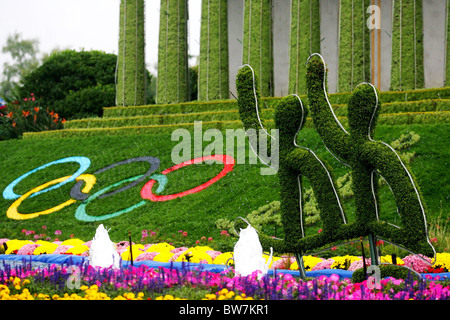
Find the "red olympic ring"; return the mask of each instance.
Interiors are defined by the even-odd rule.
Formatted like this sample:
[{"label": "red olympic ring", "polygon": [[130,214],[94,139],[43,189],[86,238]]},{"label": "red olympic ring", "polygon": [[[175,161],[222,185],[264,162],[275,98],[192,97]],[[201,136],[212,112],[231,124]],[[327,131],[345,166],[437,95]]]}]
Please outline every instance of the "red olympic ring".
[{"label": "red olympic ring", "polygon": [[202,157],[186,161],[165,170],[160,173],[165,175],[171,172],[186,166],[197,163],[209,160],[216,160],[222,162],[224,165],[224,167],[220,173],[216,176],[207,182],[200,185],[189,190],[174,194],[168,195],[157,195],[153,194],[152,189],[155,182],[153,179],[148,181],[141,190],[141,198],[153,201],[166,201],[181,197],[201,191],[208,187],[223,177],[229,172],[233,170],[235,162],[233,157],[226,155],[214,155],[210,156]]}]

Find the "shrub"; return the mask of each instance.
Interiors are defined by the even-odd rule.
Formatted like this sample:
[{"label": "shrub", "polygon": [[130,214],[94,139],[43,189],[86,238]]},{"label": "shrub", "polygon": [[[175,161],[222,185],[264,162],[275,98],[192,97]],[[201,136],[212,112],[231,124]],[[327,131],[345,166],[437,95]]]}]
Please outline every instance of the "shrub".
[{"label": "shrub", "polygon": [[[109,54],[98,51],[83,51],[79,52],[71,50],[56,53],[51,56],[38,68],[23,79],[23,84],[18,94],[24,99],[31,92],[35,93],[35,97],[40,99],[41,104],[47,106],[67,119],[69,114],[78,114],[78,106],[73,106],[77,110],[71,110],[66,114],[68,108],[63,108],[62,105],[67,97],[75,92],[88,88],[95,88],[110,85],[115,85],[115,72],[117,57],[115,54]],[[93,112],[89,113],[93,115],[97,115],[97,107],[95,107]],[[114,106],[114,102],[110,106]]]},{"label": "shrub", "polygon": [[25,132],[32,132],[62,129],[65,119],[60,117],[57,113],[46,108],[40,107],[40,104],[32,92],[29,98],[25,98],[20,103],[16,100],[8,104],[0,110],[0,140],[4,140],[18,138]]},{"label": "shrub", "polygon": [[68,118],[81,118],[93,116],[103,116],[103,107],[109,107],[115,104],[116,89],[114,85],[100,85],[98,86],[85,88],[78,91],[74,91],[70,93],[61,101],[56,104],[55,109],[58,113],[63,114]]}]

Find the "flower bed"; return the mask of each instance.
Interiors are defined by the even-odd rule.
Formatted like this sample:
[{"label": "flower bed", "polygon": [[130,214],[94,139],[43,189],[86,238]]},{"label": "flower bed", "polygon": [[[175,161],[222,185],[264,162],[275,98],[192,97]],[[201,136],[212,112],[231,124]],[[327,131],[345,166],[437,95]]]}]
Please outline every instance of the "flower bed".
[{"label": "flower bed", "polygon": [[[122,261],[131,261],[131,254],[134,262],[154,261],[163,263],[178,262],[185,262],[215,265],[233,265],[233,252],[220,252],[208,246],[176,247],[166,242],[150,244],[132,244],[131,251],[127,240],[115,244]],[[54,242],[39,240],[34,242],[30,240],[16,240],[0,239],[0,248],[5,242],[7,249],[3,252],[7,254],[26,255],[59,254],[74,255],[88,257],[91,241],[85,242],[81,239],[73,238],[68,240]],[[328,269],[354,271],[363,267],[362,257],[347,255],[343,256],[337,256],[327,259],[314,256],[304,256],[304,263],[306,271],[316,271]],[[437,253],[436,261],[432,267],[424,261],[432,262],[430,258],[424,256],[410,255],[401,259],[397,258],[397,264],[406,266],[419,273],[441,273],[450,271],[450,253]],[[269,269],[298,270],[298,265],[294,257],[284,256],[274,258],[270,262]],[[381,263],[393,263],[391,255],[380,256]],[[366,259],[366,266],[370,266],[370,259]],[[264,255],[267,263],[270,255]]]},{"label": "flower bed", "polygon": [[[153,244],[132,244],[133,266],[131,266],[130,244],[126,240],[115,244],[122,259],[121,269],[91,267],[87,262],[91,242],[73,238],[65,241],[46,241],[16,240],[0,239],[0,249],[5,242],[7,248],[0,257],[3,261],[0,270],[0,299],[75,300],[108,300],[112,299],[141,300],[145,299],[236,300],[246,299],[287,300],[293,299],[310,300],[403,300],[407,299],[428,300],[441,300],[450,299],[450,284],[448,278],[438,274],[429,274],[418,280],[386,278],[381,280],[380,287],[371,287],[367,280],[359,283],[352,283],[351,272],[362,267],[362,258],[354,256],[338,256],[327,259],[311,256],[304,256],[304,263],[310,280],[303,280],[294,276],[299,274],[297,262],[291,257],[275,257],[270,266],[271,270],[267,275],[259,280],[257,272],[247,277],[235,276],[232,267],[233,252],[221,252],[207,246],[177,247],[165,242]],[[450,253],[437,254],[437,259],[433,270],[417,256],[408,256],[396,261],[420,272],[448,272],[450,264]],[[76,265],[80,281],[75,288],[70,289],[68,284],[71,280],[73,270],[69,265]],[[43,261],[48,263],[44,267],[34,268],[30,261]],[[391,256],[382,256],[381,262],[391,263]],[[10,266],[8,260],[16,261],[15,266]],[[371,264],[368,258],[365,263]]]},{"label": "flower bed", "polygon": [[287,274],[279,274],[258,279],[256,272],[246,277],[236,277],[227,272],[217,273],[188,268],[187,263],[182,269],[168,268],[149,268],[145,266],[115,269],[95,268],[91,266],[79,265],[80,287],[68,290],[67,284],[73,272],[68,267],[54,266],[41,269],[32,269],[30,265],[19,268],[6,268],[0,271],[0,299],[55,300],[162,300],[180,299],[229,300],[257,299],[272,300],[378,300],[443,300],[450,299],[450,286],[448,282],[439,282],[423,280],[418,281],[389,278],[381,280],[381,288],[372,287],[365,281],[353,284],[350,279],[341,279],[338,275],[322,276],[308,280],[302,280]]}]

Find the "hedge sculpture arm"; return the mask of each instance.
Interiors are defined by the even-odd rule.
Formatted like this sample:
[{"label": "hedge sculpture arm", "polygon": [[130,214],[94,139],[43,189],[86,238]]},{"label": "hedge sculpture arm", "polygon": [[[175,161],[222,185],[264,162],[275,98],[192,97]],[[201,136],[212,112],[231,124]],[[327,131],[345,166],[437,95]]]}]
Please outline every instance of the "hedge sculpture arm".
[{"label": "hedge sculpture arm", "polygon": [[[272,154],[272,142],[276,139],[268,133],[264,126],[260,117],[260,99],[258,87],[258,79],[250,65],[244,65],[238,72],[236,80],[236,87],[238,95],[238,99],[237,99],[240,118],[242,122],[250,141],[250,146],[261,161],[267,164],[271,161],[264,156],[266,155]],[[259,154],[257,150],[266,150],[265,154]],[[260,139],[263,137],[267,139]]]},{"label": "hedge sculpture arm", "polygon": [[327,96],[326,87],[326,67],[323,58],[318,54],[314,54],[308,59],[307,66],[307,70],[306,79],[308,103],[313,119],[314,128],[319,134],[328,150],[334,155],[345,162],[349,159],[350,155],[348,151],[351,145],[349,134],[336,117]]}]

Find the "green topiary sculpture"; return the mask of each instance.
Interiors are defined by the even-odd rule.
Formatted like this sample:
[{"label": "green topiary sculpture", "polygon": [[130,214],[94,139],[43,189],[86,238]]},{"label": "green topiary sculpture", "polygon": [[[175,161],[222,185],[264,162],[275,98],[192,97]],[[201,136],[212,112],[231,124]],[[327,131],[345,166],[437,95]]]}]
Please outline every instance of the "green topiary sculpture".
[{"label": "green topiary sculpture", "polygon": [[244,15],[243,38],[243,63],[255,66],[255,72],[260,80],[258,86],[261,96],[266,97],[273,96],[274,85],[273,74],[273,68],[272,29],[272,0],[244,0]]},{"label": "green topiary sculpture", "polygon": [[145,55],[145,27],[144,23],[145,9],[143,0],[122,0],[120,6],[120,20],[119,49],[117,67],[116,104],[122,106],[131,106],[144,105],[146,102],[146,78]]},{"label": "green topiary sculpture", "polygon": [[174,103],[189,101],[190,93],[189,83],[187,22],[188,20],[188,0],[161,0],[158,59],[157,96],[157,104]]},{"label": "green topiary sculpture", "polygon": [[[301,269],[301,255],[328,244],[366,236],[370,239],[372,264],[378,264],[377,255],[375,248],[375,237],[394,243],[412,251],[430,256],[434,254],[434,249],[429,240],[427,232],[426,211],[414,178],[393,148],[383,142],[372,139],[380,106],[377,90],[370,84],[361,84],[353,92],[348,104],[348,117],[350,132],[347,132],[337,119],[329,102],[326,90],[326,67],[322,57],[317,53],[308,58],[306,80],[308,101],[315,128],[327,148],[332,154],[350,167],[353,181],[352,188],[355,195],[356,213],[356,221],[348,222],[336,189],[333,176],[329,166],[310,149],[297,145],[297,137],[306,119],[307,112],[298,96],[292,95],[284,98],[277,106],[275,112],[275,126],[279,131],[279,172],[281,209],[282,221],[286,238],[282,240],[260,235],[260,241],[264,248],[273,247],[274,251],[295,253]],[[253,70],[250,66],[244,66],[239,72],[237,78],[238,105],[241,119],[246,129],[259,129],[261,125],[259,114],[259,95]],[[321,219],[323,224],[322,233],[306,237],[304,230],[304,217],[302,213],[302,177],[307,177],[316,196]],[[389,185],[397,202],[398,211],[402,221],[402,228],[379,220],[379,213],[376,172],[383,176]]]},{"label": "green topiary sculpture", "polygon": [[228,52],[228,9],[226,0],[204,0],[202,3],[201,25],[200,54],[198,89],[198,100],[207,100],[229,99]]}]

